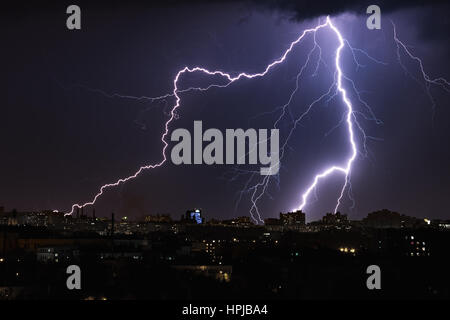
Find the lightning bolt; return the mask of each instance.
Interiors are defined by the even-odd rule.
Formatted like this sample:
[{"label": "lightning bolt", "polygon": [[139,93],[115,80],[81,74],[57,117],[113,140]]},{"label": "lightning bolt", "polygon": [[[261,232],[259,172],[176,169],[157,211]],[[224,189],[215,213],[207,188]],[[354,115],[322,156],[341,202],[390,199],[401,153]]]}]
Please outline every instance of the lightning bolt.
[{"label": "lightning bolt", "polygon": [[176,110],[180,107],[181,99],[180,95],[183,91],[178,89],[178,81],[185,73],[191,73],[200,72],[210,76],[219,76],[225,79],[226,83],[222,85],[213,85],[203,88],[189,88],[187,91],[195,90],[204,91],[212,87],[219,87],[224,88],[237,81],[244,78],[248,79],[252,79],[265,76],[268,72],[276,66],[284,62],[289,53],[292,51],[296,44],[300,42],[307,34],[312,33],[332,23],[328,17],[326,23],[320,24],[314,28],[304,30],[302,34],[294,41],[290,45],[283,55],[268,65],[266,67],[262,72],[251,74],[243,72],[238,74],[234,77],[230,74],[222,71],[211,71],[205,68],[199,67],[192,67],[194,68],[185,67],[177,73],[173,81],[173,90],[170,95],[166,95],[156,98],[149,98],[149,100],[161,98],[166,98],[171,96],[175,98],[175,103],[170,111],[170,115],[164,126],[164,131],[161,137],[161,141],[163,145],[162,154],[162,160],[155,164],[146,165],[141,167],[133,174],[127,177],[118,179],[117,181],[101,186],[99,191],[92,200],[83,204],[73,204],[69,213],[65,215],[71,215],[76,208],[81,208],[89,205],[93,205],[106,189],[117,186],[130,180],[134,179],[144,171],[149,169],[153,169],[162,166],[167,160],[166,151],[168,147],[167,137],[169,132],[169,126],[176,117]]},{"label": "lightning bolt", "polygon": [[[162,159],[156,163],[142,166],[133,174],[102,186],[92,200],[81,204],[73,204],[70,211],[65,215],[72,215],[75,209],[95,204],[98,199],[108,189],[134,179],[140,175],[143,171],[160,167],[167,161],[166,153],[168,146],[167,137],[169,133],[169,127],[173,121],[177,119],[177,110],[181,105],[181,94],[193,91],[206,91],[212,88],[225,88],[242,79],[251,79],[263,77],[275,67],[285,61],[291,51],[309,34],[314,34],[314,46],[309,53],[306,61],[297,76],[295,89],[291,94],[287,103],[273,111],[281,110],[281,114],[273,125],[276,129],[292,101],[294,94],[299,90],[299,80],[310,60],[313,53],[317,50],[319,55],[313,76],[317,74],[321,62],[325,63],[322,59],[322,50],[316,40],[316,35],[319,30],[328,27],[336,37],[339,46],[335,49],[334,63],[335,67],[334,80],[327,92],[314,100],[298,118],[293,120],[293,125],[284,144],[281,149],[280,162],[283,157],[288,142],[297,125],[309,112],[315,105],[326,98],[327,102],[340,95],[346,111],[338,126],[345,123],[348,135],[348,144],[350,148],[350,152],[343,164],[336,164],[324,169],[315,175],[312,181],[301,195],[301,201],[295,210],[302,210],[308,205],[308,201],[311,195],[316,189],[320,181],[336,173],[343,174],[343,183],[333,212],[337,213],[347,189],[350,200],[354,202],[352,197],[351,174],[353,166],[359,152],[358,145],[355,139],[355,130],[361,131],[363,137],[361,144],[367,155],[366,142],[367,136],[356,118],[355,114],[362,114],[366,120],[374,120],[378,125],[382,123],[375,116],[370,107],[362,98],[353,81],[346,76],[342,70],[341,59],[342,52],[347,44],[350,49],[358,69],[365,67],[356,60],[356,53],[361,53],[373,62],[381,64],[385,63],[369,56],[365,51],[351,47],[328,16],[323,24],[319,22],[316,27],[304,30],[297,39],[293,41],[280,57],[269,64],[259,73],[250,73],[242,72],[235,75],[221,71],[211,71],[202,67],[185,67],[177,72],[173,80],[173,89],[171,93],[155,97],[137,97],[115,94],[108,94],[100,90],[89,89],[110,98],[116,97],[130,99],[150,101],[150,102],[170,98],[175,99],[175,103],[171,107],[168,120],[164,123],[164,128],[161,138],[162,146]],[[245,186],[247,191],[251,193],[251,203],[250,214],[256,223],[263,222],[257,204],[261,197],[266,193],[271,176],[265,176],[260,183],[250,187],[251,181],[256,175],[254,171]],[[411,53],[406,46],[397,37],[394,24],[394,39],[397,45],[397,54],[399,62],[406,72],[406,67],[401,63],[400,50],[402,49],[412,59],[418,62],[429,95],[429,86],[433,84],[440,86],[449,91],[449,82],[442,78],[431,79],[424,71],[422,61]],[[208,76],[221,78],[224,83],[211,85],[204,87],[197,87],[179,88],[179,81],[185,74],[202,73]],[[369,111],[369,117],[355,109],[343,84],[344,80],[349,82],[356,95],[357,101]],[[238,171],[238,175],[249,172]]]},{"label": "lightning bolt", "polygon": [[[400,40],[397,35],[396,27],[393,21],[391,21],[393,28],[393,37],[396,45],[397,51],[397,58],[398,62],[406,74],[416,81],[420,85],[421,85],[429,98],[431,102],[433,111],[433,117],[435,112],[436,103],[431,93],[430,89],[432,85],[437,86],[441,88],[447,92],[450,92],[450,82],[442,77],[435,78],[431,78],[425,71],[422,60],[416,56],[409,50],[407,45]],[[409,58],[417,63],[422,80],[422,82],[410,72],[402,62],[401,53],[402,50]]]},{"label": "lightning bolt", "polygon": [[310,194],[316,187],[320,180],[336,172],[340,172],[345,175],[345,180],[335,207],[334,213],[336,213],[340,205],[346,189],[349,184],[349,179],[352,167],[358,153],[357,145],[354,137],[353,120],[354,116],[353,111],[353,107],[347,95],[347,91],[343,88],[342,81],[344,77],[343,74],[340,63],[341,52],[345,45],[345,41],[337,28],[332,23],[328,16],[327,18],[327,22],[329,26],[335,33],[339,41],[339,45],[336,51],[335,60],[335,64],[337,75],[337,88],[347,109],[346,118],[347,128],[349,136],[349,143],[351,147],[351,153],[344,166],[337,166],[335,165],[325,169],[324,171],[316,175],[312,183],[311,184],[302,195],[302,201],[296,210],[302,210],[307,205],[307,201]]},{"label": "lightning bolt", "polygon": [[[335,212],[337,212],[346,189],[348,190],[348,195],[353,204],[352,209],[355,205],[352,194],[352,189],[350,181],[350,173],[358,152],[353,126],[355,124],[362,134],[363,140],[364,155],[367,155],[366,140],[373,137],[367,136],[354,115],[359,114],[363,115],[365,119],[374,121],[378,124],[383,123],[376,118],[371,108],[362,98],[360,93],[357,89],[355,83],[343,73],[340,63],[341,59],[341,52],[346,44],[350,49],[357,68],[365,67],[357,61],[356,53],[361,53],[374,63],[385,65],[387,64],[374,58],[373,58],[363,50],[351,47],[349,43],[344,39],[338,30],[332,23],[328,16],[325,25],[329,27],[337,37],[339,45],[336,49],[334,62],[336,69],[333,82],[327,91],[308,105],[306,109],[298,118],[293,120],[293,125],[287,136],[285,142],[280,149],[280,162],[285,154],[285,149],[290,138],[298,125],[310,112],[314,106],[326,98],[327,103],[340,94],[347,110],[345,116],[338,125],[345,121],[349,135],[349,143],[352,151],[347,160],[345,166],[341,166],[335,165],[326,169],[322,172],[316,175],[313,181],[302,195],[302,203],[294,210],[301,210],[307,205],[310,194],[315,191],[320,180],[336,172],[340,172],[344,174],[345,180],[335,207]],[[247,189],[244,189],[239,193],[238,202],[242,199],[243,193],[251,193],[251,204],[250,213],[255,222],[263,222],[257,205],[262,196],[267,193],[268,188],[271,176],[266,176],[258,183],[248,188],[248,186],[253,178],[258,176],[252,171],[250,178],[245,185]],[[312,54],[317,50],[318,54],[317,62],[312,77],[317,75],[320,62],[324,63],[322,59],[322,51],[316,40],[317,31],[314,34],[314,45],[308,54],[305,62],[296,78],[296,84],[294,90],[292,91],[286,104],[275,110],[282,110],[281,114],[274,124],[274,128],[277,128],[279,123],[286,113],[286,109],[290,106],[294,96],[299,89],[299,80],[302,76],[311,59]],[[368,110],[369,114],[367,117],[363,112],[355,111],[343,86],[343,80],[350,82],[359,103]],[[243,170],[237,169],[237,175],[243,174]]]}]

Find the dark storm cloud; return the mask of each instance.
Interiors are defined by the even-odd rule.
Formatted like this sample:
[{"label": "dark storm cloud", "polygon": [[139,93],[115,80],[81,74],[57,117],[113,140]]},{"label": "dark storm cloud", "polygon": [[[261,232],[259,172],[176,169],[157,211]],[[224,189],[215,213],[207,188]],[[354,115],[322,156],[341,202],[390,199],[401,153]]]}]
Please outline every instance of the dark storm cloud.
[{"label": "dark storm cloud", "polygon": [[[128,1],[106,0],[87,1],[83,0],[79,0],[76,4],[81,6],[88,5],[91,7],[97,6],[104,9],[109,8],[117,8],[125,6],[136,5],[144,7],[163,7],[186,6],[223,4],[242,4],[256,9],[280,11],[287,13],[290,18],[300,20],[305,18],[328,14],[338,14],[344,12],[364,12],[368,6],[374,4],[378,5],[382,8],[382,12],[388,13],[400,9],[434,5],[448,3],[444,0],[403,0],[399,1],[381,0],[374,1],[370,0],[321,1],[301,0],[153,0],[149,1],[137,0]],[[29,11],[34,11],[38,9],[47,10],[55,9],[55,3],[59,6],[67,6],[72,3],[57,1],[45,1],[33,2],[22,1],[18,2],[5,4],[2,8],[3,12],[14,10]]]},{"label": "dark storm cloud", "polygon": [[[448,2],[444,0],[408,0],[394,1],[384,0],[380,1],[366,0],[324,1],[298,0],[189,0],[172,0],[170,1],[154,1],[153,4],[163,6],[189,5],[208,4],[215,4],[219,3],[223,4],[238,3],[253,6],[260,9],[275,10],[286,12],[291,18],[300,20],[305,18],[328,14],[338,14],[344,12],[364,12],[369,5],[376,4],[386,13],[401,9],[441,4]],[[144,1],[142,4],[147,3]]]},{"label": "dark storm cloud", "polygon": [[[419,36],[430,39],[441,39],[448,36],[447,32],[449,21],[447,17],[447,10],[441,10],[441,5],[445,5],[449,2],[445,0],[401,0],[397,1],[387,0],[350,0],[338,1],[284,0],[149,0],[131,0],[127,1],[109,0],[79,0],[75,3],[81,7],[88,7],[90,11],[95,8],[102,11],[115,11],[124,9],[128,10],[133,7],[142,9],[154,7],[171,8],[196,7],[200,5],[202,10],[219,5],[223,6],[232,5],[241,5],[249,11],[277,12],[282,14],[284,18],[292,20],[302,20],[323,15],[335,15],[346,12],[360,14],[365,14],[367,7],[373,4],[379,5],[383,14],[406,9],[415,8],[423,14],[418,16],[418,20],[413,22],[422,26]],[[0,15],[10,15],[14,13],[21,15],[34,14],[39,12],[60,11],[73,3],[61,1],[21,1],[4,4]],[[247,20],[248,16],[241,17],[241,23]]]}]

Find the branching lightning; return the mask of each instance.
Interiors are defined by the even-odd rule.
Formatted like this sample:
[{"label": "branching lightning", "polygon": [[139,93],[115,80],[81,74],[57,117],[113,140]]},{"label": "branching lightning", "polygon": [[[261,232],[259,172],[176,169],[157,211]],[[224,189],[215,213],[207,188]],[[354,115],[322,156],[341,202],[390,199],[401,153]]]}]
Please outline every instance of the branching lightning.
[{"label": "branching lightning", "polygon": [[[431,78],[425,71],[422,60],[418,57],[412,54],[406,45],[397,37],[397,33],[395,24],[391,21],[393,28],[393,36],[397,49],[397,58],[398,62],[403,69],[406,74],[416,81],[419,85],[423,86],[424,89],[432,104],[433,112],[435,111],[436,103],[431,93],[430,88],[432,85],[437,86],[441,88],[447,92],[450,92],[450,82],[442,77],[435,78]],[[407,56],[418,64],[419,69],[422,80],[422,82],[410,72],[402,62],[401,53],[402,49]]]},{"label": "branching lightning", "polygon": [[[190,88],[186,90],[198,90],[202,91],[207,90],[213,86],[218,87],[228,87],[230,84],[243,78],[251,79],[264,76],[275,66],[284,62],[289,53],[293,50],[294,46],[298,43],[308,34],[316,31],[328,25],[331,25],[331,21],[327,17],[327,22],[319,25],[314,28],[304,30],[302,34],[294,41],[290,45],[281,57],[274,61],[265,68],[263,72],[253,74],[249,74],[244,72],[240,73],[234,77],[228,73],[220,71],[210,71],[201,67],[196,67],[192,68],[186,67],[179,71],[176,75],[173,81],[173,91],[171,95],[165,95],[161,97],[173,96],[175,99],[175,103],[171,110],[169,119],[167,121],[164,126],[164,131],[161,140],[163,144],[162,155],[162,160],[156,164],[152,164],[140,167],[134,174],[127,177],[119,179],[115,182],[103,185],[94,197],[92,201],[87,202],[83,204],[73,204],[71,210],[67,215],[71,215],[76,208],[81,208],[89,205],[93,205],[106,189],[117,186],[120,184],[136,178],[139,174],[145,170],[157,168],[164,164],[167,160],[166,152],[168,145],[166,139],[169,132],[169,126],[176,116],[176,111],[180,106],[181,100],[180,93],[184,90],[179,90],[178,86],[178,82],[181,76],[187,73],[201,72],[207,75],[214,76],[220,76],[226,79],[226,83],[222,85],[214,85],[204,88]],[[148,98],[152,100],[156,98]]]},{"label": "branching lightning", "polygon": [[[341,57],[345,47],[349,48],[357,68],[364,68],[364,65],[358,62],[356,55],[361,54],[374,63],[385,65],[387,64],[374,58],[361,49],[353,48],[327,16],[324,23],[319,22],[316,27],[304,30],[297,39],[293,41],[282,55],[264,68],[262,72],[252,74],[243,72],[235,75],[221,71],[211,71],[202,67],[185,67],[178,72],[173,80],[173,89],[171,93],[155,97],[135,97],[127,95],[109,94],[97,89],[89,89],[110,98],[116,97],[141,101],[155,101],[170,98],[176,100],[170,109],[168,120],[165,123],[161,138],[162,146],[162,158],[159,162],[140,167],[135,173],[127,177],[121,178],[112,183],[104,184],[90,202],[72,204],[71,211],[65,215],[71,215],[75,209],[95,204],[98,199],[106,190],[136,178],[144,171],[162,166],[167,160],[167,155],[169,127],[177,117],[177,110],[181,105],[181,94],[193,91],[206,91],[212,88],[225,88],[242,79],[251,79],[263,77],[275,67],[283,63],[294,48],[298,44],[309,34],[313,35],[314,45],[308,54],[305,62],[297,75],[294,89],[291,93],[287,102],[274,110],[273,113],[281,111],[280,115],[274,123],[274,128],[278,127],[279,123],[289,110],[289,106],[300,87],[300,80],[313,56],[317,51],[317,62],[315,66],[313,76],[317,75],[321,63],[325,64],[322,58],[322,49],[316,39],[318,31],[325,28],[329,28],[335,36],[338,44],[334,54],[334,65],[333,82],[326,92],[310,103],[304,112],[297,118],[292,120],[292,126],[280,150],[280,162],[283,157],[290,138],[299,123],[305,118],[315,105],[325,100],[327,103],[336,97],[340,97],[345,108],[345,112],[340,122],[336,127],[345,124],[348,137],[349,154],[342,164],[336,164],[324,169],[315,175],[311,182],[300,196],[300,200],[296,210],[302,210],[308,205],[311,194],[315,194],[317,187],[321,181],[338,172],[343,176],[343,183],[336,201],[334,212],[337,212],[347,190],[348,198],[354,203],[352,194],[351,175],[352,169],[358,154],[367,155],[366,139],[374,137],[367,136],[357,119],[357,115],[361,115],[365,120],[371,120],[378,124],[382,123],[375,115],[370,107],[362,98],[353,80],[346,76],[343,70]],[[262,178],[255,172],[236,169],[236,176],[250,173],[250,177],[245,184],[244,189],[240,192],[238,202],[245,192],[251,194],[251,203],[250,214],[256,223],[263,222],[258,206],[258,202],[267,192],[269,183],[272,176],[263,176]],[[408,49],[397,37],[394,23],[394,38],[397,48],[397,55],[399,63],[408,74],[406,67],[401,62],[401,49],[405,52],[408,57],[418,62],[428,95],[434,104],[429,88],[430,84],[442,87],[445,91],[450,91],[449,82],[443,78],[432,79],[425,72],[421,60],[412,54]],[[223,79],[222,83],[201,87],[179,88],[179,81],[184,75],[192,73],[200,73],[213,77]],[[355,109],[343,82],[349,83],[352,91],[356,98],[354,102],[360,104],[368,114]],[[361,132],[361,141],[357,142],[355,130]],[[252,181],[259,178],[262,180],[252,186]]]}]

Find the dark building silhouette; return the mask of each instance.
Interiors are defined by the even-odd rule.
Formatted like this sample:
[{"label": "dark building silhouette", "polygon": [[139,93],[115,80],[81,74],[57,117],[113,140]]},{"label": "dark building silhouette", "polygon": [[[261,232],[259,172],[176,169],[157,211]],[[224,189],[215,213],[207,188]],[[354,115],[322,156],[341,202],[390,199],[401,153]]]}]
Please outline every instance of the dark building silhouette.
[{"label": "dark building silhouette", "polygon": [[113,212],[111,215],[111,236],[114,235],[114,231],[115,225],[114,226],[115,220],[115,215]]},{"label": "dark building silhouette", "polygon": [[418,226],[425,223],[424,221],[416,218],[403,215],[397,212],[390,211],[386,209],[370,213],[369,213],[367,217],[363,219],[363,223],[366,227],[379,228],[409,228]]},{"label": "dark building silhouette", "polygon": [[284,213],[280,213],[280,221],[282,225],[287,226],[305,226],[305,221],[306,221],[305,217],[305,213],[304,213],[300,210],[292,212]]},{"label": "dark building silhouette", "polygon": [[349,223],[347,216],[347,215],[346,215],[339,212],[335,213],[327,213],[322,219],[322,223],[329,226],[342,227],[347,226]]},{"label": "dark building silhouette", "polygon": [[154,215],[148,215],[144,217],[144,221],[146,222],[153,223],[171,223],[172,221],[172,220],[169,214],[158,214]]},{"label": "dark building silhouette", "polygon": [[279,219],[273,218],[268,218],[264,220],[266,228],[270,231],[275,231],[292,230],[303,231],[306,226],[306,221],[305,214],[300,210],[297,211],[284,213],[280,212]]}]

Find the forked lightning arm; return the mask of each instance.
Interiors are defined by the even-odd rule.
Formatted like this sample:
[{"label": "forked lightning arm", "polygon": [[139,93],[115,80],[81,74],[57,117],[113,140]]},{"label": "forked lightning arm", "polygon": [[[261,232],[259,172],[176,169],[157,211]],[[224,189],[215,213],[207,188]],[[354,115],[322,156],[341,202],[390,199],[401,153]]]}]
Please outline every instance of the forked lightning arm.
[{"label": "forked lightning arm", "polygon": [[308,198],[311,192],[316,186],[318,184],[319,180],[324,178],[335,172],[340,172],[344,174],[345,180],[335,208],[336,213],[338,209],[342,198],[349,182],[349,177],[353,164],[358,152],[356,143],[354,138],[353,123],[353,117],[354,117],[352,105],[342,84],[343,74],[340,63],[341,52],[345,44],[344,39],[336,27],[332,23],[328,16],[327,18],[327,22],[330,27],[335,33],[339,41],[339,46],[336,51],[335,64],[337,75],[337,90],[341,93],[342,99],[347,108],[346,120],[349,137],[349,142],[351,146],[351,154],[347,161],[345,166],[331,166],[315,176],[313,182],[302,195],[302,201],[297,210],[302,210],[307,203]]},{"label": "forked lightning arm", "polygon": [[[351,151],[348,157],[343,165],[333,165],[316,174],[312,182],[301,195],[301,201],[296,210],[303,210],[308,203],[308,199],[321,180],[335,173],[341,173],[344,177],[344,182],[335,206],[334,213],[338,210],[347,187],[351,191],[350,177],[353,164],[357,157],[359,150],[355,140],[354,125],[364,134],[364,150],[365,148],[365,134],[355,117],[355,111],[343,85],[343,80],[349,81],[357,95],[358,99],[370,112],[373,120],[380,123],[375,117],[367,104],[361,98],[352,80],[348,79],[342,71],[341,58],[342,51],[346,44],[349,45],[356,63],[355,51],[361,52],[375,63],[385,64],[367,55],[363,50],[353,48],[342,36],[340,32],[328,16],[324,24],[319,23],[316,27],[304,30],[298,38],[292,42],[282,56],[266,66],[263,72],[251,74],[243,72],[233,76],[222,71],[211,71],[201,67],[184,68],[177,73],[173,81],[173,89],[172,93],[153,98],[145,97],[134,97],[115,94],[109,95],[99,90],[95,90],[109,97],[118,97],[153,101],[171,97],[176,100],[170,111],[169,117],[165,124],[161,140],[163,144],[161,161],[155,164],[151,164],[140,167],[134,174],[111,183],[101,186],[98,192],[91,201],[81,204],[73,204],[70,212],[65,215],[71,215],[76,208],[81,208],[89,205],[93,205],[106,189],[113,187],[133,179],[140,175],[145,170],[152,169],[162,166],[167,160],[166,152],[168,147],[167,137],[169,133],[169,126],[176,117],[176,110],[180,107],[181,101],[180,93],[194,91],[206,91],[213,87],[224,88],[237,81],[244,78],[249,79],[263,77],[276,66],[284,62],[291,51],[307,34],[314,34],[314,47],[310,54],[317,46],[321,55],[321,48],[316,43],[316,32],[322,28],[329,27],[336,36],[339,44],[336,49],[334,61],[335,67],[335,81],[326,94],[323,95],[310,104],[306,112],[293,122],[296,125],[317,102],[330,95],[335,85],[336,91],[333,96],[340,95],[346,108],[344,120],[347,128],[348,136],[348,141]],[[184,90],[178,87],[180,78],[185,74],[199,72],[212,76],[219,76],[225,80],[225,84],[213,84],[206,87],[190,87]],[[429,85],[433,84],[441,87],[449,92],[449,82],[443,78],[432,79],[425,73],[421,60],[412,54],[408,49],[397,37],[394,24],[394,39],[397,46],[397,53],[399,62],[402,66],[406,70],[400,59],[400,48],[411,58],[418,62],[429,96]],[[255,222],[262,221],[256,204],[267,188],[269,176],[265,176],[262,182],[251,188],[253,192],[251,197],[252,205],[250,213]],[[310,55],[308,55],[308,59],[297,78],[297,86],[293,93],[298,89],[298,79],[309,61]],[[292,94],[289,103],[283,106],[283,115],[292,98]],[[320,56],[315,72],[316,73],[322,56]],[[280,116],[275,124],[275,128],[282,117]],[[253,212],[257,212],[258,220],[254,217]],[[283,154],[288,138],[282,149]],[[257,193],[259,187],[262,187],[262,191]],[[292,133],[294,127],[290,133],[288,139]],[[362,66],[357,63],[358,68]]]},{"label": "forked lightning arm", "polygon": [[[134,174],[124,178],[118,179],[116,182],[103,185],[94,197],[92,201],[81,204],[73,204],[70,212],[65,215],[71,215],[76,208],[81,208],[89,205],[93,205],[103,193],[105,189],[117,186],[122,183],[126,182],[135,178],[144,170],[157,168],[164,164],[167,160],[166,152],[168,145],[166,139],[169,132],[169,126],[174,119],[175,119],[176,111],[180,106],[181,99],[179,93],[183,90],[179,90],[178,85],[178,81],[183,74],[188,73],[201,72],[213,76],[221,76],[227,80],[226,85],[215,85],[218,87],[225,87],[238,80],[244,78],[251,79],[264,76],[275,66],[284,62],[289,53],[293,50],[294,46],[298,43],[308,34],[316,31],[328,25],[331,25],[331,21],[328,17],[326,23],[318,25],[314,28],[304,30],[302,34],[297,39],[291,43],[289,47],[282,56],[267,66],[263,72],[252,74],[244,73],[240,73],[234,77],[228,73],[220,71],[210,71],[201,67],[196,67],[192,68],[186,67],[179,71],[176,75],[173,81],[173,92],[172,94],[175,98],[175,103],[170,112],[169,118],[165,124],[163,133],[161,140],[163,144],[162,155],[162,160],[156,164],[152,164],[140,167]],[[193,88],[193,90],[207,90],[208,88]],[[169,95],[163,96],[168,97]]]}]

